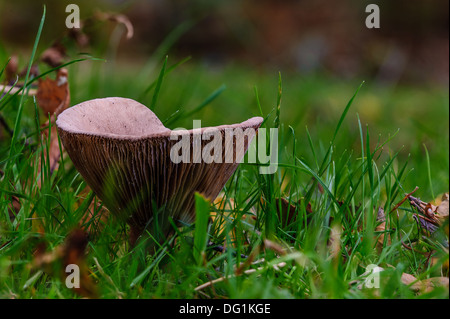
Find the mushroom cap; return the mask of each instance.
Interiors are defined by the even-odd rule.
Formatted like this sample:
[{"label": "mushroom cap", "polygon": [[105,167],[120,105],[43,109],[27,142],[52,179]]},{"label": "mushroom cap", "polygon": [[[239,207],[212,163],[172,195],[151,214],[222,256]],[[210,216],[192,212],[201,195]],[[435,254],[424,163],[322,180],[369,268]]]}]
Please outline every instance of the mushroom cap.
[{"label": "mushroom cap", "polygon": [[[159,226],[168,227],[168,215],[176,222],[192,223],[195,219],[194,193],[198,192],[211,200],[215,199],[236,169],[241,159],[236,153],[238,144],[236,138],[227,141],[225,137],[227,129],[241,129],[254,128],[244,139],[242,157],[263,120],[260,116],[253,118],[239,124],[223,125],[212,128],[207,127],[193,130],[173,131],[165,127],[154,113],[147,107],[131,99],[113,97],[87,101],[67,109],[59,115],[56,123],[61,140],[74,165],[91,188],[114,215],[130,224],[133,228],[142,230],[157,219]],[[219,132],[221,137],[222,161],[207,163],[202,160],[199,164],[192,161],[195,143],[201,143],[202,148],[212,140],[195,138],[211,129]],[[191,162],[173,163],[170,154],[172,148],[179,140],[170,137],[176,132],[177,136],[189,138],[190,156]],[[231,150],[233,155],[232,162],[225,160],[225,154]]]}]

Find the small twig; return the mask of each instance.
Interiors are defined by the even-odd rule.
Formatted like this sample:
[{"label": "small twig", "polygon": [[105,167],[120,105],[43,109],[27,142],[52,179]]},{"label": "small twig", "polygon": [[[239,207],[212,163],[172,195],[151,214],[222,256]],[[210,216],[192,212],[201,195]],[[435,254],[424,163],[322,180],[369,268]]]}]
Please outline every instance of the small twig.
[{"label": "small twig", "polygon": [[432,220],[427,217],[420,215],[416,215],[420,218],[423,219],[428,222],[434,225],[439,226],[436,221]]},{"label": "small twig", "polygon": [[[214,280],[205,283],[195,288],[194,290],[197,291],[201,290],[210,286],[212,286],[215,284],[234,277],[238,277],[238,275],[230,275],[228,276],[220,277]],[[259,267],[256,269],[249,269],[243,272],[242,274],[251,274],[264,269],[264,267]],[[286,262],[281,262],[281,263],[271,266],[277,271],[286,266]]]},{"label": "small twig", "polygon": [[423,255],[427,255],[427,253],[425,252],[418,251],[413,248],[409,246],[405,243],[404,243],[402,239],[400,239],[403,247],[407,249],[416,253],[422,254]]},{"label": "small twig", "polygon": [[425,266],[428,266],[431,256],[433,255],[433,251],[432,250],[429,254],[429,257],[428,255],[427,259],[425,263]]},{"label": "small twig", "polygon": [[[233,275],[226,276],[215,279],[205,283],[195,288],[196,291],[201,290],[208,287],[231,278],[238,277],[244,274],[251,274],[264,269],[264,267],[259,267],[255,269],[248,269],[244,271],[245,268],[251,265],[259,264],[265,262],[265,258],[253,261],[259,253],[260,249],[258,248],[253,251],[247,259],[236,269]],[[281,246],[271,241],[266,239],[264,242],[264,248],[273,250],[281,255],[286,255],[286,253]],[[272,266],[275,271],[279,271],[288,264],[285,262],[281,262],[277,264]],[[221,245],[217,245],[212,247],[218,249],[220,247],[224,250],[226,249],[220,246]],[[210,243],[209,246],[213,246],[213,243]]]},{"label": "small twig", "polygon": [[389,213],[389,214],[398,209],[409,197],[419,189],[420,188],[416,186],[416,188],[410,193],[405,195],[405,197],[396,205],[394,207]]}]

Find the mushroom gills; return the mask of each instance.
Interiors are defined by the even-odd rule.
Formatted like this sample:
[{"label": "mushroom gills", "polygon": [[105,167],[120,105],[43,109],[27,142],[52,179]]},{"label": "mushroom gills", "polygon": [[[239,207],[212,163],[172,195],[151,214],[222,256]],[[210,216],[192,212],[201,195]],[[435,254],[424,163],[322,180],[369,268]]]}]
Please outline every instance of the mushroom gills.
[{"label": "mushroom gills", "polygon": [[[194,195],[196,191],[213,201],[218,195],[238,166],[241,159],[238,154],[244,155],[263,120],[259,117],[252,118],[242,123],[187,131],[178,134],[182,139],[184,134],[189,135],[189,161],[175,163],[171,158],[171,150],[180,140],[172,138],[175,131],[166,128],[152,111],[145,106],[133,100],[118,97],[91,100],[84,102],[66,110],[59,115],[56,123],[61,140],[76,169],[112,214],[120,220],[127,222],[131,226],[130,241],[133,245],[146,228],[151,232],[160,231],[162,240],[172,231],[168,216],[178,223],[192,223],[195,219],[195,206]],[[221,159],[210,163],[194,161],[194,144],[200,140],[202,150],[211,141],[198,137],[209,129],[213,129],[220,133],[221,143]],[[245,129],[252,128],[244,138],[243,144],[237,143],[236,136],[229,140],[225,136],[230,129]],[[233,155],[232,161],[225,157],[230,151]],[[243,150],[236,149],[243,146]]]}]

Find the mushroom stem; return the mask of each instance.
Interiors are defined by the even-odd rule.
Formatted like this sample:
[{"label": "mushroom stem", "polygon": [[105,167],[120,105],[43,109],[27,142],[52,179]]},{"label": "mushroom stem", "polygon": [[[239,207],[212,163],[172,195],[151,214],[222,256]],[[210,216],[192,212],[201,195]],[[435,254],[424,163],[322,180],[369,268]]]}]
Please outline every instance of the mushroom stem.
[{"label": "mushroom stem", "polygon": [[136,245],[138,239],[141,235],[143,232],[143,230],[136,226],[134,226],[130,225],[129,240],[130,247],[134,248]]}]

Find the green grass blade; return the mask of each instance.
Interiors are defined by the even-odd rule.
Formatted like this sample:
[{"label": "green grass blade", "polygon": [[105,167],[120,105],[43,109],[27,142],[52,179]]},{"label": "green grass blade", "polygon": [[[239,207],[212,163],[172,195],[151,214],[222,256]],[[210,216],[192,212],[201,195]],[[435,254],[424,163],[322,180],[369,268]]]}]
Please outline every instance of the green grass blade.
[{"label": "green grass blade", "polygon": [[277,99],[276,114],[274,124],[275,128],[279,128],[280,124],[280,115],[281,109],[282,91],[282,85],[281,72],[279,72],[278,85]]},{"label": "green grass blade", "polygon": [[168,56],[166,56],[157,81],[156,84],[155,90],[153,95],[151,104],[150,108],[153,112],[155,109],[157,101],[160,91],[163,80],[164,79],[165,71],[168,59]]},{"label": "green grass blade", "polygon": [[[164,77],[171,73],[171,72],[179,66],[185,63],[191,59],[191,57],[189,56],[176,63],[168,68],[167,69],[163,75]],[[140,97],[140,100],[142,100],[147,94],[150,91],[157,85],[159,77],[158,79],[152,82],[144,91]]]},{"label": "green grass blade", "polygon": [[194,249],[193,253],[198,266],[203,263],[203,258],[204,252],[206,248],[208,237],[208,224],[210,213],[210,204],[200,193],[195,193],[196,220],[195,224],[194,237]]},{"label": "green grass blade", "polygon": [[427,169],[428,179],[431,195],[433,200],[436,198],[434,193],[432,180],[431,173],[431,167],[429,153],[427,148],[425,144],[423,144],[424,146],[426,157]]},{"label": "green grass blade", "polygon": [[210,95],[201,103],[196,107],[192,110],[185,113],[184,115],[185,117],[189,117],[200,111],[205,107],[211,103],[213,101],[226,89],[226,85],[224,84],[223,84]]},{"label": "green grass blade", "polygon": [[[18,134],[19,134],[20,125],[23,109],[23,101],[25,94],[22,94],[20,99],[18,111],[13,131],[13,135],[11,141],[10,158],[14,155],[15,151],[15,146]],[[25,83],[28,83],[28,81],[31,69],[35,56],[40,38],[42,31],[45,19],[46,12],[46,8],[44,4],[43,13],[35,41],[32,52],[29,62],[25,79]],[[25,87],[27,88],[30,86],[26,85]]]},{"label": "green grass blade", "polygon": [[189,117],[199,112],[213,101],[226,89],[226,85],[222,85],[217,89],[202,102],[200,104],[190,111],[183,111],[182,109],[175,112],[168,118],[162,123],[165,125],[169,125],[177,121],[177,120],[183,116],[185,118]]}]

